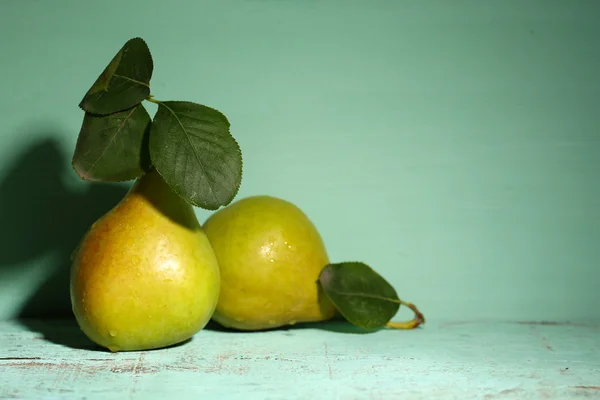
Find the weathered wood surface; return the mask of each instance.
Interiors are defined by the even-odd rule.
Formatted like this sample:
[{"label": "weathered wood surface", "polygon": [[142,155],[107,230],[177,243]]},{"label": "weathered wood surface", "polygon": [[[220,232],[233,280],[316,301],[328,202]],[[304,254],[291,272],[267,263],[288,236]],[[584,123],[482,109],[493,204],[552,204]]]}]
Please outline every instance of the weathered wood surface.
[{"label": "weathered wood surface", "polygon": [[351,399],[458,398],[559,398],[600,397],[600,325],[471,322],[428,324],[422,329],[411,331],[385,330],[361,335],[340,322],[259,333],[239,333],[205,329],[184,345],[154,351],[111,354],[93,347],[71,321],[0,321],[0,399],[163,399],[167,398],[262,399]]}]

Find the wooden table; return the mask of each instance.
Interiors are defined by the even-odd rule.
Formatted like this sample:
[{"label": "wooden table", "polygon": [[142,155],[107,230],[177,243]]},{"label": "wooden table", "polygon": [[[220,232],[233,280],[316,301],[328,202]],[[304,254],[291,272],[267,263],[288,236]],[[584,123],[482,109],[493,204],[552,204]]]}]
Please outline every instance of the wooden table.
[{"label": "wooden table", "polygon": [[570,324],[519,322],[428,322],[423,328],[412,331],[383,330],[367,333],[359,332],[347,324],[335,322],[257,333],[237,333],[212,328],[201,331],[190,341],[172,348],[144,352],[112,353],[95,348],[70,320],[17,320],[0,322],[0,399],[180,399],[387,399],[550,398],[557,399],[589,397],[600,398],[600,324]]}]

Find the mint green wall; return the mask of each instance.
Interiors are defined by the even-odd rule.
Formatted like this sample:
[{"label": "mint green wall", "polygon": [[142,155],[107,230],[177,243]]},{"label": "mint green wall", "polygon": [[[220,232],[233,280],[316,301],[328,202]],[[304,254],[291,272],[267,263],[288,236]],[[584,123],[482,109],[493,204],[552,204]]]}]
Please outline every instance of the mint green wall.
[{"label": "mint green wall", "polygon": [[[122,197],[125,185],[93,185],[79,182],[69,164],[83,115],[76,104],[110,58],[130,36],[144,36],[155,58],[154,93],[157,98],[194,100],[218,108],[228,116],[244,154],[244,178],[239,197],[265,193],[289,199],[305,210],[322,232],[333,261],[362,259],[382,273],[405,299],[416,302],[430,319],[600,319],[600,65],[600,3],[593,1],[389,1],[385,2],[257,1],[21,1],[4,1],[0,22],[0,319],[21,315],[55,315],[69,311],[67,274],[69,252],[89,224]],[[201,222],[210,214],[198,209]]]}]

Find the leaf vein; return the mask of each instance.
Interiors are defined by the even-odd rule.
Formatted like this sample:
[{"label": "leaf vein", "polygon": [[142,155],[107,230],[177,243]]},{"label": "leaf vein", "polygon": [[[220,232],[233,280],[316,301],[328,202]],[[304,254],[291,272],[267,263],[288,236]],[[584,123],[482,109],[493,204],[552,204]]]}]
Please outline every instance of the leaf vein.
[{"label": "leaf vein", "polygon": [[136,107],[131,110],[123,120],[122,122],[115,131],[113,135],[110,139],[108,143],[104,148],[100,155],[98,157],[94,162],[91,167],[87,170],[86,175],[89,176],[92,171],[96,166],[98,163],[104,156],[106,152],[117,136],[117,135],[122,129],[125,124],[129,119],[133,113],[137,108],[138,107]]},{"label": "leaf vein", "polygon": [[[184,134],[184,135],[188,142],[194,156],[204,176],[208,176],[207,168],[206,168],[198,154],[190,137],[190,135],[181,121],[178,115],[169,107],[163,103],[161,103],[168,111],[172,113],[173,116],[176,120]],[[218,203],[219,201],[214,190],[211,185],[208,185],[209,192],[211,193],[215,202]]]},{"label": "leaf vein", "polygon": [[367,293],[359,292],[346,292],[340,291],[333,289],[329,289],[339,295],[346,296],[348,296],[361,297],[374,299],[379,300],[386,301],[398,304],[402,304],[402,302],[398,299],[396,299],[380,296]]},{"label": "leaf vein", "polygon": [[113,74],[113,77],[116,77],[124,79],[149,88],[149,84],[145,83],[146,82],[139,81],[129,77],[117,74]]}]

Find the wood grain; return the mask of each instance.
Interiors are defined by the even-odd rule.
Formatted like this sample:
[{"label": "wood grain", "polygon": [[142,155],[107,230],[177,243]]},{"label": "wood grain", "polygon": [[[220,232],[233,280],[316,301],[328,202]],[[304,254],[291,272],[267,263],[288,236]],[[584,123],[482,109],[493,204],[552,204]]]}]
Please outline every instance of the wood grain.
[{"label": "wood grain", "polygon": [[342,323],[317,324],[259,333],[235,333],[211,328],[201,332],[190,341],[171,348],[146,352],[110,353],[94,347],[71,320],[29,320],[0,322],[0,399],[162,399],[177,396],[185,398],[270,399],[315,399],[478,398],[572,398],[600,396],[600,326],[580,324],[503,323],[481,322],[428,323],[424,328],[411,331],[386,330],[365,334]]}]

